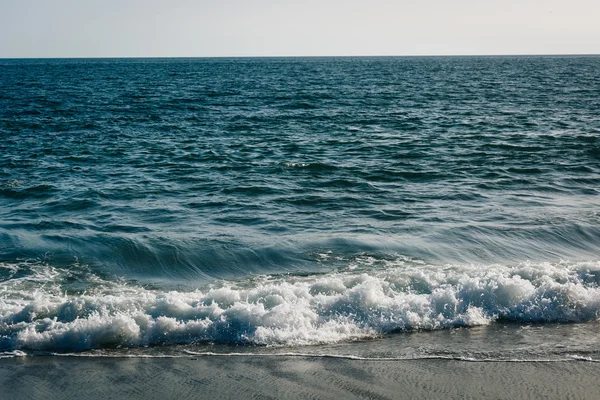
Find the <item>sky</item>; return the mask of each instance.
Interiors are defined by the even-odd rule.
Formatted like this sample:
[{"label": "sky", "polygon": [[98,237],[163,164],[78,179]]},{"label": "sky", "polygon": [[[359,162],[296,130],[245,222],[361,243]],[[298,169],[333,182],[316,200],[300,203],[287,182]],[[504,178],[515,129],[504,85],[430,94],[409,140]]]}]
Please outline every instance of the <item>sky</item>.
[{"label": "sky", "polygon": [[168,0],[0,0],[0,58],[43,57],[206,57],[229,56],[338,56],[361,55],[468,55],[491,54],[600,54],[600,0],[344,0]]}]

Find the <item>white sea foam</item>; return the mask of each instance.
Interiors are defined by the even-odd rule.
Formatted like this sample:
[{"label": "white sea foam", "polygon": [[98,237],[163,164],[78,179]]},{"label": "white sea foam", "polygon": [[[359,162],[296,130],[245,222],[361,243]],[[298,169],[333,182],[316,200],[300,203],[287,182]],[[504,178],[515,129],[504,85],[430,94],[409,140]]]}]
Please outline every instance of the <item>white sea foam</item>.
[{"label": "white sea foam", "polygon": [[27,356],[28,355],[24,352],[19,350],[14,350],[12,351],[0,352],[0,359],[8,358],[23,357]]},{"label": "white sea foam", "polygon": [[431,266],[389,261],[385,267],[367,272],[352,271],[307,277],[265,277],[243,282],[222,282],[202,290],[165,292],[122,283],[98,280],[94,288],[81,295],[66,295],[60,285],[65,273],[47,266],[37,266],[37,273],[21,278],[0,282],[0,350],[78,351],[99,348],[216,342],[267,345],[303,345],[329,343],[373,337],[392,331],[423,329],[427,330],[488,324],[499,318],[527,322],[578,322],[594,320],[600,316],[600,262],[523,264],[515,266],[492,265],[482,266]]},{"label": "white sea foam", "polygon": [[461,356],[429,355],[413,356],[391,357],[384,357],[380,356],[372,357],[368,357],[345,354],[322,354],[290,352],[280,353],[234,353],[198,352],[186,351],[186,354],[198,357],[238,357],[242,358],[257,357],[269,357],[280,358],[287,357],[310,358],[325,358],[340,359],[358,361],[402,361],[425,360],[445,360],[475,362],[513,362],[517,363],[530,362],[567,362],[571,361],[600,362],[600,361],[592,358],[574,355],[560,358],[481,358]]}]

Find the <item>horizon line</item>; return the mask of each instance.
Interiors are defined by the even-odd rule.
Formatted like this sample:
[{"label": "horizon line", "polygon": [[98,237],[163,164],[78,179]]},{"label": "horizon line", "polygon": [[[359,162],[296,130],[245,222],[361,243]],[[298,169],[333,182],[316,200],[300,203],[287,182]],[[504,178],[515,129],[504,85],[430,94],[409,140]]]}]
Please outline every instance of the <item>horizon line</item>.
[{"label": "horizon line", "polygon": [[536,57],[585,56],[600,56],[600,53],[507,53],[503,54],[499,53],[497,54],[417,54],[395,55],[232,55],[210,56],[80,56],[24,57],[0,57],[0,60],[56,60],[79,59],[233,59],[244,58],[248,59],[253,58],[399,58],[404,57],[408,58],[429,57]]}]

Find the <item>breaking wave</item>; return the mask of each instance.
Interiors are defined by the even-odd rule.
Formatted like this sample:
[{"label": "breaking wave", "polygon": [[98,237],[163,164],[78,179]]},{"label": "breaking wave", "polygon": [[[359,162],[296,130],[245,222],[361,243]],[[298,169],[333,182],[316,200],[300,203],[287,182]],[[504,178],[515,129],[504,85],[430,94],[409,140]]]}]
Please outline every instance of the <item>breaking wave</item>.
[{"label": "breaking wave", "polygon": [[[159,290],[130,282],[109,280],[96,275],[84,265],[75,265],[69,271],[42,264],[0,264],[1,276],[5,278],[0,284],[0,351],[9,352],[28,350],[64,352],[111,348],[204,343],[221,343],[278,346],[312,345],[371,338],[394,332],[439,329],[490,324],[497,320],[524,322],[583,322],[598,319],[600,314],[600,262],[523,263],[516,265],[454,265],[438,266],[409,261],[395,260],[377,268],[357,268],[311,276],[264,276],[241,281],[222,281],[197,289]],[[79,289],[69,286],[72,281],[88,281],[88,286]],[[368,265],[370,260],[366,257],[361,263]]]}]

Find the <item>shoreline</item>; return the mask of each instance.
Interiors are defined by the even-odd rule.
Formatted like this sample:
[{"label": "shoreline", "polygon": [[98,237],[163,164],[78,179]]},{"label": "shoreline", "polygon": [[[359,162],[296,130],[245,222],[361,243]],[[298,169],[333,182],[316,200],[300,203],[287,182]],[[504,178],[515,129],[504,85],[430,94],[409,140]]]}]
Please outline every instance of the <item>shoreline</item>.
[{"label": "shoreline", "polygon": [[505,398],[597,399],[600,386],[597,378],[600,373],[600,363],[580,361],[566,362],[515,362],[483,361],[475,362],[433,359],[425,360],[355,360],[338,358],[278,357],[237,357],[193,356],[182,358],[124,358],[36,356],[0,359],[0,391],[4,400],[21,399],[83,398],[92,399],[114,398],[151,399],[176,398],[180,399],[197,398],[370,398],[381,399],[404,398],[417,399],[440,398],[446,399]]}]

